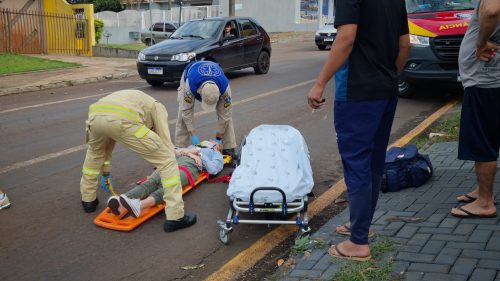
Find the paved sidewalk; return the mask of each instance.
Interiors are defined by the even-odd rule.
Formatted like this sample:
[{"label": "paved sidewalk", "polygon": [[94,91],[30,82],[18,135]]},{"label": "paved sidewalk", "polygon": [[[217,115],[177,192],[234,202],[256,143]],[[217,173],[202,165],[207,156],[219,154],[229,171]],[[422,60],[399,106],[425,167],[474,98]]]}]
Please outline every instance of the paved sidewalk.
[{"label": "paved sidewalk", "polygon": [[[422,152],[430,156],[435,172],[430,182],[418,188],[407,189],[401,192],[381,194],[374,220],[373,227],[377,234],[374,239],[379,241],[387,238],[399,244],[397,252],[387,254],[385,259],[394,258],[393,268],[394,280],[448,280],[459,281],[463,280],[500,281],[500,219],[458,219],[449,214],[451,208],[457,206],[456,197],[461,194],[469,192],[476,184],[476,177],[473,168],[473,162],[457,160],[457,142],[435,144]],[[329,256],[326,251],[329,243],[338,243],[346,238],[335,233],[335,227],[349,221],[348,209],[332,219],[311,236],[312,240],[325,241],[324,245],[306,255],[302,254],[294,257],[288,270],[279,271],[272,280],[331,280],[345,263]],[[419,223],[406,223],[410,218],[421,218],[426,220]],[[500,174],[496,174],[495,186],[500,186]],[[495,199],[500,202],[500,195],[497,189]]]},{"label": "paved sidewalk", "polygon": [[113,79],[119,79],[138,75],[136,67],[136,59],[92,57],[56,55],[32,55],[37,57],[54,60],[59,60],[69,62],[76,62],[82,65],[82,67],[33,72],[29,73],[0,76],[0,96],[40,90],[54,88],[91,83]]}]

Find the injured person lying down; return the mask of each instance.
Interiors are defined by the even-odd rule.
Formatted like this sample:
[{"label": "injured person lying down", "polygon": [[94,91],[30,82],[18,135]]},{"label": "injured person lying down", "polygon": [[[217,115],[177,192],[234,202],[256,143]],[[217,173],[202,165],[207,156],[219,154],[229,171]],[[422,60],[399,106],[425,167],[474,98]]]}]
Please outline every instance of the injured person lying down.
[{"label": "injured person lying down", "polygon": [[[191,146],[187,148],[179,148],[175,149],[176,159],[178,163],[181,182],[182,186],[190,184],[197,179],[201,171],[206,171],[212,176],[222,171],[224,164],[221,145],[216,142],[210,141],[203,141],[199,146]],[[149,207],[159,204],[163,202],[163,189],[159,172],[156,169],[148,178],[147,180],[137,185],[129,191],[119,196],[111,196],[108,200],[107,205],[115,215],[119,215],[121,206],[126,208],[133,217],[138,218],[143,210]]]}]

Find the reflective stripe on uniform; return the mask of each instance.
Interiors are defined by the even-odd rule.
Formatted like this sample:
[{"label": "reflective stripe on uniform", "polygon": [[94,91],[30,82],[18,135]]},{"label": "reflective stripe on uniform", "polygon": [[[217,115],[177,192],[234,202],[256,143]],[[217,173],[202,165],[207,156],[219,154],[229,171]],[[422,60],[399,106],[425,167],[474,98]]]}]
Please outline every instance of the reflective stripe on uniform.
[{"label": "reflective stripe on uniform", "polygon": [[130,109],[123,107],[113,105],[101,104],[94,104],[90,106],[89,114],[90,113],[100,112],[107,113],[113,113],[121,115],[132,119],[139,122],[142,122],[138,113]]},{"label": "reflective stripe on uniform", "polygon": [[173,186],[174,186],[181,183],[180,176],[174,176],[170,178],[165,180],[162,180],[162,184],[163,188],[167,188]]},{"label": "reflective stripe on uniform", "polygon": [[105,161],[104,164],[104,166],[110,166],[111,164],[111,162],[109,161]]},{"label": "reflective stripe on uniform", "polygon": [[82,173],[88,176],[95,177],[97,177],[100,173],[100,171],[96,169],[88,168],[90,167],[83,166]]},{"label": "reflective stripe on uniform", "polygon": [[150,130],[151,129],[147,128],[144,124],[135,134],[136,137],[139,138],[143,138]]}]

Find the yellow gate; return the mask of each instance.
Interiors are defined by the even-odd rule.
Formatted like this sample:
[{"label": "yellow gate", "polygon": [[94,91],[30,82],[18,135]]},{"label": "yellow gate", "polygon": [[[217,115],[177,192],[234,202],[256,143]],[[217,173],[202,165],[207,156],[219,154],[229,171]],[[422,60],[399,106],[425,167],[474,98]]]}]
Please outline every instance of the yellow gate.
[{"label": "yellow gate", "polygon": [[84,9],[75,9],[73,15],[34,11],[21,11],[9,9],[0,9],[0,52],[23,53],[52,53],[76,55],[92,55],[92,45],[94,33],[92,29],[93,24],[89,24],[89,20],[85,16]]}]

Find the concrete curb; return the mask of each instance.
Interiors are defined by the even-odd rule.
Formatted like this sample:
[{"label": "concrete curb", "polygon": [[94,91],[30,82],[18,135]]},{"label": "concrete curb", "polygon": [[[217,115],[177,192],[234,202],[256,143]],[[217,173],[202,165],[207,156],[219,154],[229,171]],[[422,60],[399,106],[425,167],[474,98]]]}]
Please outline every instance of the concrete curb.
[{"label": "concrete curb", "polygon": [[129,58],[136,59],[141,51],[134,50],[130,50],[117,48],[104,47],[98,46],[93,46],[93,56],[96,57],[104,57],[125,58]]},{"label": "concrete curb", "polygon": [[0,89],[0,96],[5,96],[30,92],[49,89],[66,87],[87,84],[94,83],[116,79],[121,79],[129,77],[138,76],[138,73],[132,73],[122,72],[118,73],[103,75],[80,79],[76,79],[50,83],[37,85],[30,85],[12,88]]}]

